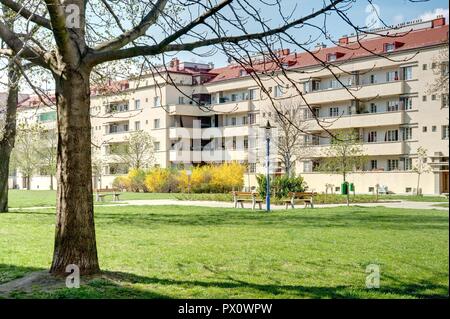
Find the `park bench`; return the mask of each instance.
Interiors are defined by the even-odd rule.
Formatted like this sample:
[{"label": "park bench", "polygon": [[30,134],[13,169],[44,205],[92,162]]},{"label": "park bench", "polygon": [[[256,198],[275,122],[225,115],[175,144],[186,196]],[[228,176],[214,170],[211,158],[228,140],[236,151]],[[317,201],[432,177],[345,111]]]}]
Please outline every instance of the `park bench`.
[{"label": "park bench", "polygon": [[105,189],[96,189],[95,191],[96,197],[96,201],[105,201],[105,197],[107,196],[111,196],[113,197],[113,201],[119,201],[120,192],[116,189],[111,189],[107,188]]},{"label": "park bench", "polygon": [[258,203],[259,209],[262,209],[262,205],[263,199],[259,198],[259,194],[255,192],[232,192],[234,204],[234,206],[236,209],[239,203],[242,209],[244,207],[243,203],[246,202],[251,202],[252,204],[253,211]]},{"label": "park bench", "polygon": [[288,194],[288,198],[284,199],[283,201],[286,206],[286,210],[290,206],[295,209],[294,205],[298,203],[304,204],[306,209],[308,205],[312,208],[314,208],[313,197],[318,193],[312,192],[289,192]]}]

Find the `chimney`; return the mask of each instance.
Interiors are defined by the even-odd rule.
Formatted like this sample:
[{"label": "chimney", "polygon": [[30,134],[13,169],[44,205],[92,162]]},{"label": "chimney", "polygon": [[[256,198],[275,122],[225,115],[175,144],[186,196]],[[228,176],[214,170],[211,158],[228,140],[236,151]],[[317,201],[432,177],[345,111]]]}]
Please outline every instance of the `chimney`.
[{"label": "chimney", "polygon": [[341,37],[339,40],[339,44],[342,45],[347,45],[349,43],[349,39],[348,36],[344,35],[346,36]]},{"label": "chimney", "polygon": [[327,47],[326,44],[325,44],[321,42],[319,43],[317,43],[315,47],[316,50],[322,49]]},{"label": "chimney", "polygon": [[176,70],[177,71],[179,70],[180,62],[178,58],[173,58],[170,62],[170,67]]},{"label": "chimney", "polygon": [[432,28],[438,27],[440,26],[444,26],[445,24],[445,17],[441,15],[438,15],[436,18],[431,21],[432,23]]}]

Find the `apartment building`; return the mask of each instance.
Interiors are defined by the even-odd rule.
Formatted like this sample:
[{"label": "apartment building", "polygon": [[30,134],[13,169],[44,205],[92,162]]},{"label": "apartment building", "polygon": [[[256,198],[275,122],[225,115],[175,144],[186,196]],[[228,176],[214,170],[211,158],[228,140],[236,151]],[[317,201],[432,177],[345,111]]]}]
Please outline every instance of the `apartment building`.
[{"label": "apartment building", "polygon": [[[351,35],[340,38],[338,46],[328,47],[321,45],[314,49],[315,57],[306,52],[296,53],[286,49],[276,52],[287,74],[282,74],[255,56],[252,68],[244,68],[238,63],[219,68],[209,64],[186,62],[174,59],[156,74],[146,74],[113,84],[114,90],[92,90],[91,107],[93,143],[101,146],[98,151],[103,163],[102,175],[94,178],[94,186],[110,187],[114,178],[127,172],[128,168],[113,154],[132,132],[144,130],[154,138],[155,165],[185,169],[191,165],[237,161],[248,164],[248,175],[245,179],[246,187],[256,186],[255,174],[265,172],[265,144],[262,126],[276,114],[273,104],[294,104],[303,110],[301,117],[309,134],[304,134],[302,142],[308,151],[295,164],[296,172],[304,176],[310,188],[319,192],[325,191],[326,184],[334,184],[334,190],[338,192],[342,177],[316,170],[330,143],[330,132],[350,128],[358,132],[368,159],[366,164],[348,176],[348,181],[353,182],[358,193],[372,193],[378,184],[395,193],[412,193],[416,191],[417,175],[413,169],[417,159],[417,149],[421,146],[427,150],[427,164],[431,169],[421,176],[420,188],[423,194],[448,193],[449,182],[448,175],[448,94],[430,89],[439,72],[448,72],[448,63],[437,60],[447,46],[448,28],[444,18],[440,17],[430,21],[414,21],[397,26],[394,30],[374,30],[380,35],[372,35],[359,39]],[[50,125],[54,119],[52,107],[33,108],[36,98],[23,102],[20,114]],[[279,160],[274,153],[271,160],[272,174],[281,173]],[[32,188],[48,188],[42,177],[37,176],[31,183]],[[254,74],[258,74],[265,82],[263,91],[254,79]],[[317,59],[332,63],[331,72],[321,66]],[[379,36],[389,32],[403,35],[399,37]],[[23,187],[17,181],[18,173],[14,187]]]}]

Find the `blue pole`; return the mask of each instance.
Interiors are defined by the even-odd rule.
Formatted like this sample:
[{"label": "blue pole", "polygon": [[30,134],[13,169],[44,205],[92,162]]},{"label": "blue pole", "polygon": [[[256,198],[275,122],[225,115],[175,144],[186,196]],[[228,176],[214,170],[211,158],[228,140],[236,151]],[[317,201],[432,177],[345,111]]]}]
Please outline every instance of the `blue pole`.
[{"label": "blue pole", "polygon": [[270,154],[270,138],[266,138],[267,142],[266,159],[266,170],[267,168],[266,175],[266,211],[269,212],[270,212],[270,175],[269,164],[270,158],[269,160]]}]

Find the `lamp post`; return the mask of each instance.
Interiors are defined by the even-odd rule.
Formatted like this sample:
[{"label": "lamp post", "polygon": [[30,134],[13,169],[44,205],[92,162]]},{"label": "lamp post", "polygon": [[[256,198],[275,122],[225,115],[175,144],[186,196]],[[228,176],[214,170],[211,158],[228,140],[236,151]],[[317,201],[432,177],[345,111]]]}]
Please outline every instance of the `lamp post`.
[{"label": "lamp post", "polygon": [[269,166],[270,160],[270,145],[271,131],[272,127],[269,121],[268,120],[266,126],[263,127],[265,131],[266,147],[266,211],[270,213],[270,170]]},{"label": "lamp post", "polygon": [[186,173],[188,180],[188,193],[190,193],[191,189],[191,179],[192,171],[188,169],[187,171],[186,169]]}]

